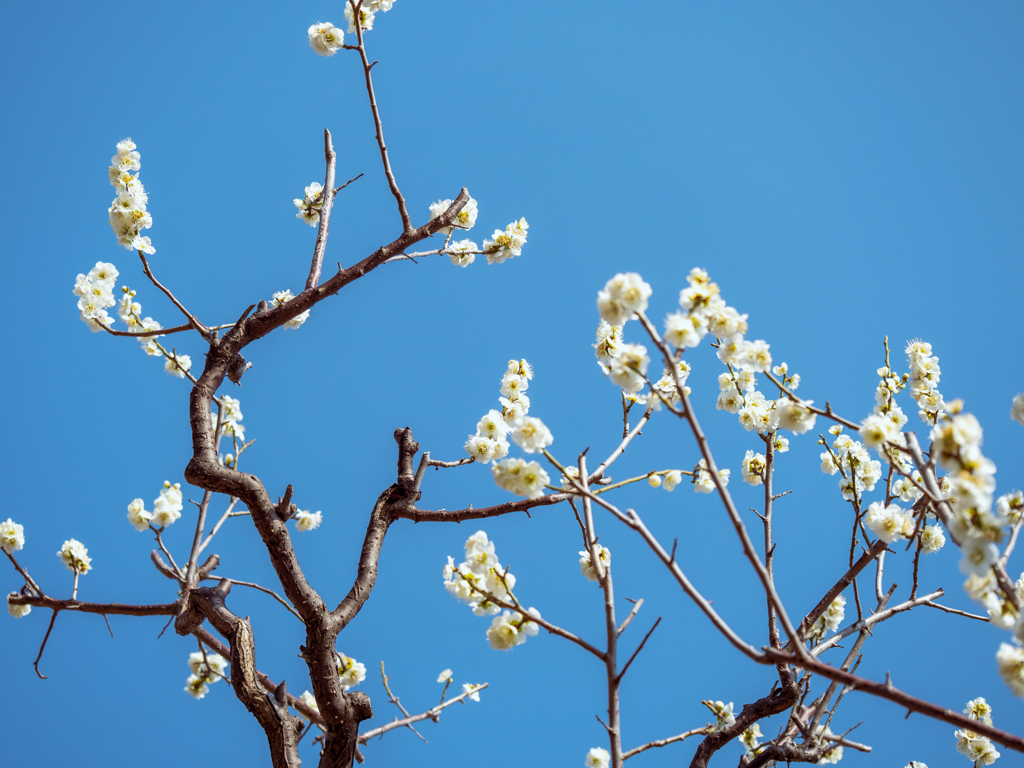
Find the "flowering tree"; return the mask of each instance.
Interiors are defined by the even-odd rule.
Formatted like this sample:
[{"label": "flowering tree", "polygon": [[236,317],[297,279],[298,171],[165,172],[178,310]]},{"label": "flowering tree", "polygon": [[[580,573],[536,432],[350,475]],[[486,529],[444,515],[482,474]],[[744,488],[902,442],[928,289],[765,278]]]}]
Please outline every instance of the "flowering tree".
[{"label": "flowering tree", "polygon": [[[800,376],[772,358],[768,342],[749,339],[748,317],[727,304],[717,283],[695,267],[660,330],[647,315],[653,290],[636,272],[617,273],[597,295],[598,325],[594,348],[611,396],[621,401],[622,439],[600,462],[577,444],[560,449],[526,393],[535,374],[527,360],[513,359],[501,374],[500,395],[468,437],[463,458],[441,462],[420,449],[411,427],[396,429],[397,474],[371,510],[352,588],[338,605],[331,607],[304,575],[291,536],[320,528],[323,514],[298,508],[290,485],[276,501],[259,478],[240,469],[247,442],[240,401],[229,394],[251,367],[242,351],[271,333],[300,329],[320,302],[384,265],[440,255],[465,268],[481,256],[494,265],[523,254],[529,225],[520,218],[481,241],[455,237],[475,227],[479,208],[466,189],[429,207],[427,222],[416,227],[389,161],[364,35],[394,3],[388,0],[347,1],[348,37],[330,23],[308,29],[309,45],[321,57],[352,50],[361,64],[382,167],[398,211],[401,232],[391,242],[326,278],[322,275],[334,199],[351,181],[338,185],[332,135],[325,131],[325,178],[296,199],[297,217],[318,230],[303,290],[276,290],[270,300],[228,310],[235,321],[213,326],[197,318],[153,272],[148,199],[139,177],[142,156],[130,138],[119,142],[108,173],[116,194],[108,213],[118,244],[138,255],[143,275],[180,313],[185,322],[168,328],[143,313],[136,289],[117,286],[121,272],[102,261],[73,285],[82,319],[93,332],[136,339],[171,375],[191,384],[189,409],[192,447],[183,478],[203,493],[196,506],[191,547],[175,556],[162,534],[184,516],[185,494],[180,483],[166,482],[149,509],[141,497],[126,506],[130,525],[155,537],[152,565],[171,582],[165,602],[145,605],[78,601],[79,580],[93,568],[86,545],[69,538],[57,554],[72,576],[70,598],[46,592],[15,556],[27,545],[23,523],[0,522],[0,544],[24,584],[6,598],[11,616],[26,617],[33,607],[52,611],[35,663],[37,669],[60,612],[166,617],[177,633],[197,640],[184,690],[200,699],[221,679],[263,727],[274,766],[298,766],[300,741],[315,727],[320,766],[348,766],[363,759],[358,746],[390,731],[434,719],[453,703],[478,699],[485,684],[466,683],[449,699],[452,671],[441,672],[441,703],[414,715],[384,686],[403,716],[376,728],[359,730],[372,715],[371,701],[357,687],[367,677],[365,664],[339,651],[339,637],[372,595],[386,534],[398,522],[471,522],[555,505],[578,523],[580,575],[601,589],[605,636],[592,641],[546,618],[516,594],[516,579],[483,530],[468,536],[462,563],[449,556],[442,575],[448,592],[490,623],[485,632],[490,647],[506,652],[543,632],[567,641],[598,660],[608,697],[601,716],[607,743],[580,745],[581,762],[602,768],[687,739],[698,740],[691,766],[737,759],[719,751],[736,741],[741,765],[760,766],[783,762],[837,763],[846,750],[871,751],[842,728],[839,705],[849,693],[878,697],[951,725],[958,751],[977,765],[990,765],[1004,748],[1024,752],[1024,739],[994,726],[991,706],[979,695],[960,712],[856,672],[874,627],[915,609],[937,609],[951,614],[950,621],[989,621],[1008,634],[986,657],[1016,696],[1024,696],[1024,577],[1014,582],[1009,562],[1024,519],[1024,497],[1019,491],[996,496],[994,464],[981,453],[982,428],[959,400],[942,397],[938,359],[927,341],[905,345],[906,366],[891,359],[887,340],[871,414],[850,419],[799,395]],[[599,541],[604,526],[621,526],[636,537],[706,619],[747,662],[775,669],[776,679],[761,697],[740,706],[709,698],[707,719],[680,733],[634,746],[622,730],[620,684],[661,620],[628,646],[622,636],[639,614],[643,599],[626,606],[615,596],[611,550]],[[761,590],[764,637],[745,638],[731,626],[676,556],[676,544],[651,533],[640,511],[614,503],[616,491],[640,482],[672,493],[680,484],[717,497]],[[849,546],[836,578],[819,578],[820,601],[803,616],[788,611],[775,582],[775,472],[791,441],[816,437],[821,446],[821,469],[837,479],[849,522]],[[309,689],[297,697],[269,676],[274,661],[255,657],[257,626],[229,608],[233,586],[259,589],[274,597],[305,626],[300,652],[309,672]],[[764,492],[760,508],[741,515],[729,489],[731,471],[719,466],[699,421],[700,409],[686,384],[692,364],[721,366],[716,409],[734,415],[754,446],[738,459],[741,481]],[[215,575],[221,560],[208,549],[232,517],[250,517],[266,549],[281,589]],[[496,505],[449,510],[420,507],[430,468],[452,470],[483,463],[501,489],[519,498]],[[693,461],[668,468],[654,462],[640,475],[613,480],[612,469],[653,418],[677,424]],[[951,545],[961,548],[965,588],[985,614],[968,613],[940,603],[944,590],[927,588],[927,556]],[[911,559],[914,583],[901,595],[885,578],[886,557]],[[167,339],[179,334],[206,353],[202,369]],[[1024,425],[1023,394],[1012,401],[1011,416]],[[440,247],[413,250],[433,237]]]}]

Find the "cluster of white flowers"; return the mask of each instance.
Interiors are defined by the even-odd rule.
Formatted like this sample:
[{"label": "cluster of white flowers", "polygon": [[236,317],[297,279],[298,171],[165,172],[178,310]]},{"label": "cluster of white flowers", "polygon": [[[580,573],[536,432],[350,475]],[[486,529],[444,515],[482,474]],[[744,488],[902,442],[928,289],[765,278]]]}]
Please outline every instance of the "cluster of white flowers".
[{"label": "cluster of white flowers", "polygon": [[[240,423],[244,418],[240,407],[240,401],[228,395],[221,395],[220,399],[221,403],[222,434],[230,436],[244,441],[245,426]],[[216,429],[218,418],[217,410],[211,409],[211,425]]]},{"label": "cluster of white flowers", "polygon": [[[117,314],[131,332],[138,333],[159,330],[163,327],[151,317],[142,317],[141,303],[136,300],[136,292],[127,286],[121,286],[122,297],[118,305]],[[163,335],[157,335],[140,337],[141,348],[149,356],[162,356],[163,354],[156,340]]]},{"label": "cluster of white flowers", "polygon": [[134,142],[129,137],[116,144],[117,154],[112,158],[109,173],[110,182],[117,190],[117,195],[108,210],[110,224],[120,244],[128,250],[135,250],[151,255],[156,252],[149,237],[141,235],[141,231],[152,226],[153,221],[146,208],[148,197],[137,174],[133,176],[131,171],[139,171],[141,166],[139,153]]},{"label": "cluster of white flowers", "polygon": [[872,491],[882,475],[881,462],[872,459],[863,444],[843,434],[841,428],[837,425],[829,430],[836,437],[832,444],[831,451],[827,450],[820,455],[822,471],[830,475],[841,474],[839,486],[845,500],[862,499],[864,491]]},{"label": "cluster of white flowers", "polygon": [[752,486],[755,486],[763,484],[766,465],[766,458],[764,454],[756,453],[752,450],[747,450],[741,464],[741,471],[744,482]]},{"label": "cluster of white flowers", "polygon": [[589,750],[585,759],[585,768],[608,768],[610,761],[610,755],[608,751],[600,747],[594,747]]},{"label": "cluster of white flowers", "polygon": [[[439,228],[438,233],[446,235],[451,234],[453,229],[468,230],[474,226],[478,217],[478,202],[472,196],[457,215],[452,226]],[[437,201],[429,206],[430,219],[432,220],[439,217],[451,207],[453,200],[446,199]],[[474,246],[471,250],[479,250]]]},{"label": "cluster of white flowers", "polygon": [[886,505],[877,501],[871,503],[866,510],[865,523],[868,528],[887,544],[905,538],[909,539],[914,534],[915,524],[913,515],[894,504]]},{"label": "cluster of white flowers", "polygon": [[365,665],[359,662],[352,657],[348,657],[341,653],[336,653],[336,665],[342,688],[346,691],[357,685],[365,679],[366,675]]},{"label": "cluster of white flowers", "polygon": [[173,352],[165,359],[164,369],[167,374],[179,378],[184,378],[186,374],[191,368],[191,359],[189,355]]},{"label": "cluster of white flowers", "polygon": [[[485,531],[478,531],[467,539],[465,546],[465,561],[456,565],[451,555],[443,569],[444,585],[447,591],[461,601],[467,603],[475,615],[482,616],[489,614],[496,616],[486,633],[490,646],[497,650],[507,650],[526,641],[527,637],[537,635],[539,626],[524,614],[502,609],[495,601],[508,604],[515,603],[512,592],[516,582],[515,576],[503,568],[498,560],[493,542],[489,541]],[[526,611],[533,618],[540,618],[540,613],[532,607]]]},{"label": "cluster of white flowers", "polygon": [[487,257],[488,264],[502,263],[508,259],[521,255],[521,251],[527,240],[527,231],[529,226],[524,217],[517,221],[509,224],[504,231],[496,229],[490,238],[484,239],[482,249]]},{"label": "cluster of white flowers", "polygon": [[597,307],[601,318],[610,325],[621,327],[628,321],[637,317],[637,313],[645,311],[648,306],[648,300],[652,293],[650,285],[644,281],[638,273],[618,273],[607,282],[604,288],[598,292]]},{"label": "cluster of white flowers", "polygon": [[[701,458],[695,469],[694,476],[694,491],[700,493],[710,493],[715,490],[715,485],[710,472],[708,471],[705,459]],[[731,473],[730,469],[719,469],[718,474],[721,485],[724,487],[728,485]]]},{"label": "cluster of white flowers", "polygon": [[188,663],[192,673],[187,679],[184,690],[197,700],[203,698],[209,691],[208,684],[216,682],[221,679],[228,679],[228,660],[218,654],[210,651],[198,651],[190,654]]},{"label": "cluster of white flowers", "polygon": [[23,525],[15,523],[12,519],[8,518],[5,522],[0,523],[0,549],[2,549],[9,555],[23,548],[25,541]]},{"label": "cluster of white flowers", "polygon": [[99,332],[104,326],[109,327],[114,321],[105,310],[116,304],[113,294],[113,290],[119,273],[113,264],[98,262],[88,274],[78,274],[72,294],[79,297],[78,304],[81,318],[93,332]]},{"label": "cluster of white flowers", "polygon": [[540,452],[554,441],[550,431],[539,418],[528,416],[531,401],[525,393],[533,376],[532,368],[526,360],[510,360],[501,382],[499,402],[502,410],[491,409],[478,423],[475,434],[469,436],[464,446],[465,450],[479,463],[495,462],[492,471],[496,483],[503,489],[527,498],[536,498],[542,495],[545,487],[550,481],[550,477],[537,461],[528,462],[519,458],[504,458],[509,452],[509,437],[526,453]]},{"label": "cluster of white flowers", "polygon": [[[318,226],[323,200],[323,185],[315,181],[305,188],[305,194],[303,199],[293,199],[293,203],[298,210],[296,217],[304,221],[311,226]],[[341,32],[330,25],[322,25],[330,27],[333,31],[328,31],[325,35],[337,34],[340,46]],[[314,39],[313,31],[315,27],[310,27],[310,43],[313,47]],[[318,35],[316,39],[321,42],[325,37]],[[329,53],[320,55],[331,55]]]},{"label": "cluster of white flowers", "polygon": [[[271,307],[276,308],[294,299],[295,297],[290,290],[283,290],[274,293],[270,303]],[[287,329],[298,329],[308,318],[311,311],[307,309],[284,323],[283,327]]]},{"label": "cluster of white flowers", "polygon": [[832,602],[823,614],[814,622],[809,633],[811,637],[822,638],[826,635],[828,631],[834,632],[837,631],[845,616],[845,610],[846,598],[839,594]]},{"label": "cluster of white flowers", "polygon": [[312,513],[308,511],[299,510],[292,516],[296,523],[296,527],[298,531],[302,532],[314,530],[319,527],[322,521],[322,514],[320,510]]},{"label": "cluster of white flowers", "polygon": [[655,488],[662,487],[668,492],[672,492],[678,484],[682,481],[683,471],[677,470],[670,470],[650,474],[648,478],[648,482],[650,486]]},{"label": "cluster of white flowers", "polygon": [[144,531],[152,525],[161,528],[165,528],[180,518],[183,507],[183,500],[180,483],[171,484],[169,481],[165,481],[159,495],[153,502],[154,506],[152,513],[145,510],[143,500],[139,498],[134,499],[128,506],[128,519],[138,532]]},{"label": "cluster of white flowers", "polygon": [[[588,580],[594,582],[598,581],[598,574],[595,568],[589,551],[585,550],[579,552],[580,557],[579,561],[582,575]],[[596,548],[598,559],[605,573],[610,567],[610,551],[604,546],[598,545]]]},{"label": "cluster of white flowers", "polygon": [[901,430],[908,420],[900,407],[895,401],[895,395],[905,387],[905,381],[895,376],[887,364],[877,370],[880,380],[876,393],[876,403],[872,413],[862,422],[859,433],[865,445],[876,450],[883,459],[889,462],[895,462],[905,471],[910,466],[904,453],[893,448],[891,444],[905,448],[905,438]]},{"label": "cluster of white flowers", "polygon": [[78,574],[84,574],[91,570],[91,559],[88,554],[88,550],[82,543],[75,539],[69,539],[64,542],[61,549],[57,554],[61,559],[69,570]]},{"label": "cluster of white flowers", "polygon": [[748,760],[752,759],[758,753],[760,745],[759,739],[764,737],[758,723],[753,723],[740,735],[739,740],[745,748],[745,755]]},{"label": "cluster of white flowers", "polygon": [[[989,738],[978,735],[969,729],[956,730],[954,734],[957,739],[957,751],[973,762],[975,766],[987,766],[992,764],[1001,756]],[[990,726],[992,725],[992,709],[985,699],[980,697],[967,703],[966,707],[963,713],[972,719]]]},{"label": "cluster of white flowers", "polygon": [[931,356],[932,348],[929,343],[921,341],[911,341],[906,348],[910,370],[909,383],[911,394],[919,408],[919,416],[925,423],[934,424],[943,416],[944,401],[937,387],[941,371],[938,358]]},{"label": "cluster of white flowers", "polygon": [[711,731],[713,732],[722,730],[735,724],[735,716],[733,710],[733,701],[726,704],[721,701],[716,701],[706,700],[702,702],[711,712],[716,717],[716,722],[711,725]]},{"label": "cluster of white flowers", "polygon": [[[750,369],[734,369],[730,364],[730,370],[719,375],[719,395],[715,408],[738,415],[740,424],[748,431],[754,431],[763,436],[774,432],[781,427],[801,435],[813,426],[817,415],[807,407],[814,401],[798,401],[784,396],[777,400],[768,400],[756,387],[755,371]],[[788,366],[784,363],[774,369],[788,384],[792,390],[800,383],[798,374],[787,377]],[[788,448],[788,439],[785,444]]]}]

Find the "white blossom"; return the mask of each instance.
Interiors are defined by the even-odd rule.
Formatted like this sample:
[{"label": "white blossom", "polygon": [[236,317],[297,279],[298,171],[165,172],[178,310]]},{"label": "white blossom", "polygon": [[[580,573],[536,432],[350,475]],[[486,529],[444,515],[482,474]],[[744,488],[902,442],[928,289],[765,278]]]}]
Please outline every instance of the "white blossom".
[{"label": "white blossom", "polygon": [[[592,562],[590,551],[585,550],[579,552],[580,557],[579,562],[582,574],[587,580],[594,582],[598,581],[598,574]],[[606,572],[610,565],[610,552],[605,546],[597,545],[596,548],[598,559]]]},{"label": "white blossom", "polygon": [[937,525],[928,525],[923,528],[920,538],[923,553],[928,554],[936,552],[944,546],[946,540],[942,528]]},{"label": "white blossom", "polygon": [[[323,199],[322,195],[323,187],[320,183],[315,181],[305,188],[304,199],[293,199],[293,203],[298,210],[296,217],[304,221],[311,226],[318,226],[319,218],[322,207]],[[341,30],[336,30],[340,40]],[[332,55],[332,52],[320,55]],[[311,36],[311,46],[313,41]]]},{"label": "white blossom", "polygon": [[446,250],[453,265],[465,268],[475,261],[476,255],[473,251],[481,250],[475,242],[468,239],[463,239],[449,244]]},{"label": "white blossom", "polygon": [[336,653],[336,665],[342,688],[346,691],[357,685],[365,679],[366,675],[365,665],[355,660],[354,658],[345,656],[344,654]]},{"label": "white blossom", "polygon": [[21,618],[29,614],[32,609],[32,605],[19,605],[11,603],[11,597],[18,597],[18,593],[12,593],[8,595],[7,602],[8,611],[11,616],[15,618]]},{"label": "white blossom", "polygon": [[[299,698],[306,706],[318,714],[319,714],[319,709],[317,703],[313,694],[306,689]],[[302,719],[308,722],[309,718],[299,710],[299,714]]]},{"label": "white blossom", "polygon": [[553,443],[553,437],[550,431],[538,417],[526,417],[520,421],[511,435],[514,442],[523,450],[528,453],[533,453],[541,451]]},{"label": "white blossom", "polygon": [[529,498],[536,498],[543,495],[544,488],[550,481],[549,476],[537,461],[527,462],[518,458],[508,458],[495,463],[492,470],[496,482],[498,486],[515,494]]},{"label": "white blossom", "polygon": [[154,504],[151,521],[154,526],[161,528],[167,527],[180,518],[183,507],[183,500],[180,483],[172,484],[168,481],[165,481],[158,497],[154,500]]},{"label": "white blossom", "polygon": [[191,368],[191,359],[189,355],[171,353],[175,356],[166,358],[164,368],[167,373],[178,378],[184,378],[186,374]]},{"label": "white blossom", "polygon": [[449,683],[452,679],[452,671],[449,667],[440,673],[437,679],[437,683]]},{"label": "white blossom", "polygon": [[[478,216],[478,206],[476,200],[471,197],[455,217],[453,226],[443,227],[437,230],[440,234],[448,235],[454,229],[470,230],[475,224]],[[450,198],[432,203],[429,208],[431,220],[437,218],[447,211],[453,202]]]},{"label": "white blossom", "polygon": [[826,630],[833,632],[837,631],[845,616],[845,610],[846,598],[839,594],[832,602],[822,615],[816,620],[811,629],[810,634],[815,637],[822,637],[826,634]]},{"label": "white blossom", "polygon": [[998,547],[991,541],[980,536],[971,536],[961,541],[960,545],[962,556],[960,567],[961,571],[966,574],[974,573],[979,576],[984,576],[999,557]]},{"label": "white blossom", "polygon": [[680,470],[673,470],[666,473],[665,472],[663,486],[665,490],[670,492],[674,490],[677,485],[681,482],[683,476]]},{"label": "white blossom", "polygon": [[610,761],[610,755],[608,751],[600,747],[595,747],[590,749],[586,756],[585,763],[585,768],[608,768]]},{"label": "white blossom", "polygon": [[204,678],[194,674],[188,677],[186,683],[184,690],[197,700],[201,699],[209,692],[209,688]]},{"label": "white blossom", "polygon": [[[716,489],[711,474],[707,469],[706,461],[702,458],[698,463],[694,483],[694,490],[698,493],[710,493]],[[719,469],[718,472],[719,479],[723,487],[727,486],[730,478],[731,471],[728,469]]]},{"label": "white blossom", "polygon": [[15,523],[9,518],[4,522],[0,524],[0,549],[2,549],[9,555],[23,548],[25,541],[23,525]]},{"label": "white blossom", "polygon": [[814,401],[794,401],[785,396],[775,402],[778,415],[778,424],[780,428],[788,429],[796,434],[803,434],[814,426],[816,415],[807,406],[811,405]]},{"label": "white blossom", "polygon": [[616,357],[611,358],[609,377],[614,384],[625,390],[630,390],[642,384],[650,359],[647,355],[646,347],[638,344],[622,344]]},{"label": "white blossom", "polygon": [[463,694],[468,693],[467,700],[478,702],[480,701],[479,691],[479,687],[476,685],[468,683],[464,683],[462,686]]},{"label": "white blossom", "polygon": [[711,731],[718,731],[730,727],[735,724],[735,716],[733,710],[733,701],[726,704],[721,701],[704,701],[703,703],[708,707],[716,718],[716,723],[712,724]]},{"label": "white blossom", "polygon": [[[359,15],[360,29],[365,32],[372,29],[375,18],[375,11],[370,9],[369,4],[365,4],[360,8]],[[344,14],[349,23],[348,32],[353,35],[357,32],[354,20],[353,5],[346,0],[345,5]]]},{"label": "white blossom", "polygon": [[646,311],[648,304],[648,300],[652,292],[650,285],[643,281],[639,273],[618,273],[607,282],[603,290],[599,291],[597,302],[598,310],[602,318],[612,326],[620,326],[640,312]]},{"label": "white blossom", "polygon": [[91,570],[91,558],[89,557],[87,548],[80,542],[75,539],[69,539],[64,542],[61,549],[57,553],[66,566],[68,570],[80,574],[84,574]]},{"label": "white blossom", "polygon": [[300,510],[294,514],[297,530],[301,532],[310,531],[319,527],[322,521],[322,513],[318,511],[312,513],[308,511]]},{"label": "white blossom", "polygon": [[763,476],[765,469],[765,456],[759,453],[755,454],[752,450],[747,450],[741,465],[741,470],[744,482],[754,486],[763,484]]},{"label": "white blossom", "polygon": [[140,532],[148,529],[152,518],[152,513],[145,510],[142,498],[135,498],[128,506],[128,519],[135,529]]},{"label": "white blossom", "polygon": [[491,238],[487,238],[483,242],[481,250],[486,253],[488,264],[502,263],[508,259],[520,255],[527,238],[528,222],[523,218],[518,221],[510,223],[504,231],[495,230]]},{"label": "white blossom", "polygon": [[[274,292],[270,303],[272,307],[276,308],[294,299],[295,298],[290,290]],[[298,329],[308,318],[311,310],[307,309],[285,322],[283,327],[287,329]]]},{"label": "white blossom", "polygon": [[886,506],[880,502],[873,502],[867,509],[865,517],[865,523],[870,530],[887,544],[903,538],[907,538],[913,534],[914,526],[913,518],[899,507],[894,504]]}]

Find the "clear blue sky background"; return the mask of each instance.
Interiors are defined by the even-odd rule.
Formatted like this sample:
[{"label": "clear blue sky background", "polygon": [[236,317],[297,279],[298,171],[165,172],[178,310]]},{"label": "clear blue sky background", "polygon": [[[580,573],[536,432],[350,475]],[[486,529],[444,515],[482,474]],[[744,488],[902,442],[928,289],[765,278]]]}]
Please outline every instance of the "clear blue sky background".
[{"label": "clear blue sky background", "polygon": [[[527,357],[538,373],[529,393],[563,461],[609,451],[620,428],[617,393],[593,364],[594,294],[615,271],[637,270],[653,285],[652,315],[668,313],[690,267],[705,266],[775,355],[804,377],[801,393],[858,420],[870,411],[883,340],[929,339],[944,366],[941,390],[980,416],[1002,492],[1020,484],[1021,428],[1006,417],[1013,394],[1024,389],[1021,320],[1023,11],[1018,3],[544,3],[399,1],[367,37],[392,160],[415,219],[465,184],[481,204],[477,240],[521,215],[532,225],[522,258],[461,270],[440,259],[390,265],[319,306],[301,331],[281,331],[253,346],[240,397],[253,447],[245,461],[276,495],[292,482],[300,507],[324,512],[322,529],[295,537],[308,577],[330,603],[348,591],[372,501],[394,478],[393,428],[408,426],[435,457],[456,458],[479,417],[494,404],[507,358]],[[128,341],[90,334],[76,316],[73,279],[99,261],[114,261],[148,313],[168,326],[180,320],[109,232],[106,166],[116,141],[129,134],[140,144],[159,276],[207,323],[232,322],[247,304],[303,283],[315,232],[295,219],[291,199],[323,174],[322,129],[334,132],[340,179],[367,173],[337,200],[327,262],[350,264],[397,235],[398,219],[382,174],[355,54],[319,58],[307,47],[306,28],[318,19],[343,24],[341,2],[96,3],[6,4],[0,14],[2,168],[0,246],[11,282],[3,345],[4,511],[27,528],[21,560],[50,593],[70,594],[71,578],[53,554],[68,536],[82,540],[95,560],[79,596],[91,601],[170,602],[175,590],[149,565],[150,538],[127,525],[126,504],[138,495],[150,503],[164,480],[180,481],[189,453],[187,387]],[[406,730],[363,748],[370,765],[449,765],[471,760],[579,766],[588,748],[603,743],[603,670],[559,638],[541,636],[505,655],[486,647],[485,624],[441,589],[441,565],[477,527],[398,524],[388,533],[376,592],[338,647],[367,664],[377,726],[393,717],[376,670],[382,658],[405,705],[418,712],[438,700],[438,671],[451,666],[458,681],[490,682],[481,702],[424,725],[427,746]],[[161,620],[112,618],[113,640],[98,617],[61,615],[36,679],[31,665],[49,617],[40,609],[24,620],[2,619],[4,765],[182,765],[269,764],[262,731],[222,683],[199,703],[182,693],[193,640],[164,634]],[[613,550],[617,594],[648,601],[624,639],[628,649],[660,614],[666,618],[625,681],[623,727],[627,747],[704,724],[703,697],[744,703],[767,692],[773,675],[730,650],[629,532],[600,517],[602,540]],[[997,678],[993,655],[1006,634],[978,623],[920,609],[877,630],[860,671],[956,709],[979,694],[994,702],[996,725],[1020,731],[1021,707]],[[678,550],[686,571],[744,637],[763,644],[764,602],[716,498],[636,487],[618,497]],[[779,586],[793,614],[805,612],[841,571],[850,516],[808,433],[778,463],[777,488],[795,490],[777,506]],[[603,633],[600,593],[577,574],[578,533],[567,508],[483,524],[519,577],[519,595],[554,621],[599,642]],[[870,758],[847,752],[846,765],[958,765],[951,728],[853,694],[834,724],[877,748]],[[298,693],[307,687],[298,622],[264,595],[236,589],[229,604],[254,619],[259,667]],[[706,346],[692,354],[694,398],[721,463],[737,472],[743,452],[759,443],[713,406],[719,365]],[[612,475],[695,464],[695,443],[663,413]],[[504,501],[483,467],[430,474],[422,506],[451,508]],[[223,575],[274,585],[265,551],[247,520],[237,519],[217,539]],[[946,587],[949,604],[969,608],[951,550],[924,561],[923,588]],[[690,742],[635,758],[651,768],[689,761]],[[167,537],[182,560],[191,537],[188,511]],[[886,572],[906,596],[910,579],[902,553]],[[737,503],[745,510],[760,494],[735,481]],[[201,366],[199,339],[174,339]],[[4,591],[20,586],[16,573],[0,566]],[[732,744],[718,760],[731,766],[742,751]]]}]

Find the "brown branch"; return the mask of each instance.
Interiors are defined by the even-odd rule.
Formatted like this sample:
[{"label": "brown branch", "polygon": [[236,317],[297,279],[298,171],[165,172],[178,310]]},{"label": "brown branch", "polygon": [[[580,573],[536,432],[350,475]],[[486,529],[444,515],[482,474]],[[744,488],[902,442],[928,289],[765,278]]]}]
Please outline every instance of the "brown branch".
[{"label": "brown branch", "polygon": [[659,616],[652,627],[647,633],[637,648],[619,673],[617,678],[620,682],[621,680],[632,663],[641,651],[649,638],[660,623],[662,617]]},{"label": "brown branch", "polygon": [[335,192],[334,185],[336,162],[336,155],[332,143],[332,138],[329,130],[325,129],[324,134],[324,150],[326,162],[326,175],[325,182],[320,195],[322,199],[319,216],[319,227],[309,274],[305,286],[306,290],[315,288],[319,281],[328,237],[330,216]]},{"label": "brown branch", "polygon": [[652,748],[664,747],[670,744],[680,742],[694,735],[704,734],[708,733],[709,725],[704,727],[690,730],[680,734],[665,739],[657,740],[650,742],[628,751],[623,754],[623,759],[625,760]]},{"label": "brown branch", "polygon": [[524,511],[538,507],[557,504],[572,498],[573,494],[567,493],[560,493],[547,495],[532,499],[524,499],[488,507],[478,508],[469,507],[464,509],[448,511],[444,510],[422,510],[413,506],[395,511],[395,517],[407,519],[417,522],[456,522],[493,517],[515,512]]},{"label": "brown branch", "polygon": [[115,603],[103,604],[70,600],[62,600],[44,596],[19,595],[9,595],[8,600],[11,605],[27,605],[59,611],[63,610],[94,614],[108,615],[155,616],[159,615],[170,616],[175,615],[175,604],[130,605]]},{"label": "brown branch", "polygon": [[643,604],[644,602],[643,598],[635,601],[625,598],[634,604],[632,609],[626,618],[618,628],[617,632],[620,636],[632,621]]},{"label": "brown branch", "polygon": [[434,720],[436,722],[442,710],[488,687],[489,683],[483,683],[469,690],[420,714],[410,716],[401,720],[396,720],[359,735],[358,742],[364,744],[376,737],[381,736],[388,731],[403,727],[409,726],[413,723],[428,719]]},{"label": "brown branch", "polygon": [[142,251],[137,251],[142,263],[144,272],[153,284],[170,299],[173,304],[185,315],[189,322],[202,336],[208,340],[213,340],[213,334],[211,330],[204,325],[190,312],[185,308],[171,292],[156,279],[152,272],[148,262]]},{"label": "brown branch", "polygon": [[271,697],[263,693],[261,680],[255,665],[255,644],[250,622],[233,614],[225,605],[225,598],[232,587],[227,580],[223,580],[214,588],[199,587],[186,593],[183,612],[178,616],[185,619],[176,623],[176,630],[183,635],[194,633],[205,618],[230,642],[231,684],[237,697],[255,717],[267,735],[274,768],[298,768],[301,762],[298,755],[298,740],[304,730],[301,719],[292,715],[287,708],[288,699],[285,683],[281,683]]},{"label": "brown branch", "polygon": [[352,8],[358,44],[356,48],[359,54],[363,67],[366,86],[375,127],[375,135],[389,187],[396,200],[402,222],[404,232],[409,232],[413,229],[404,198],[398,187],[390,162],[384,138],[382,124],[377,104],[372,80],[371,71],[373,65],[369,62],[366,54],[361,23],[359,19],[359,8],[361,1],[357,5],[356,0],[348,0]]}]

